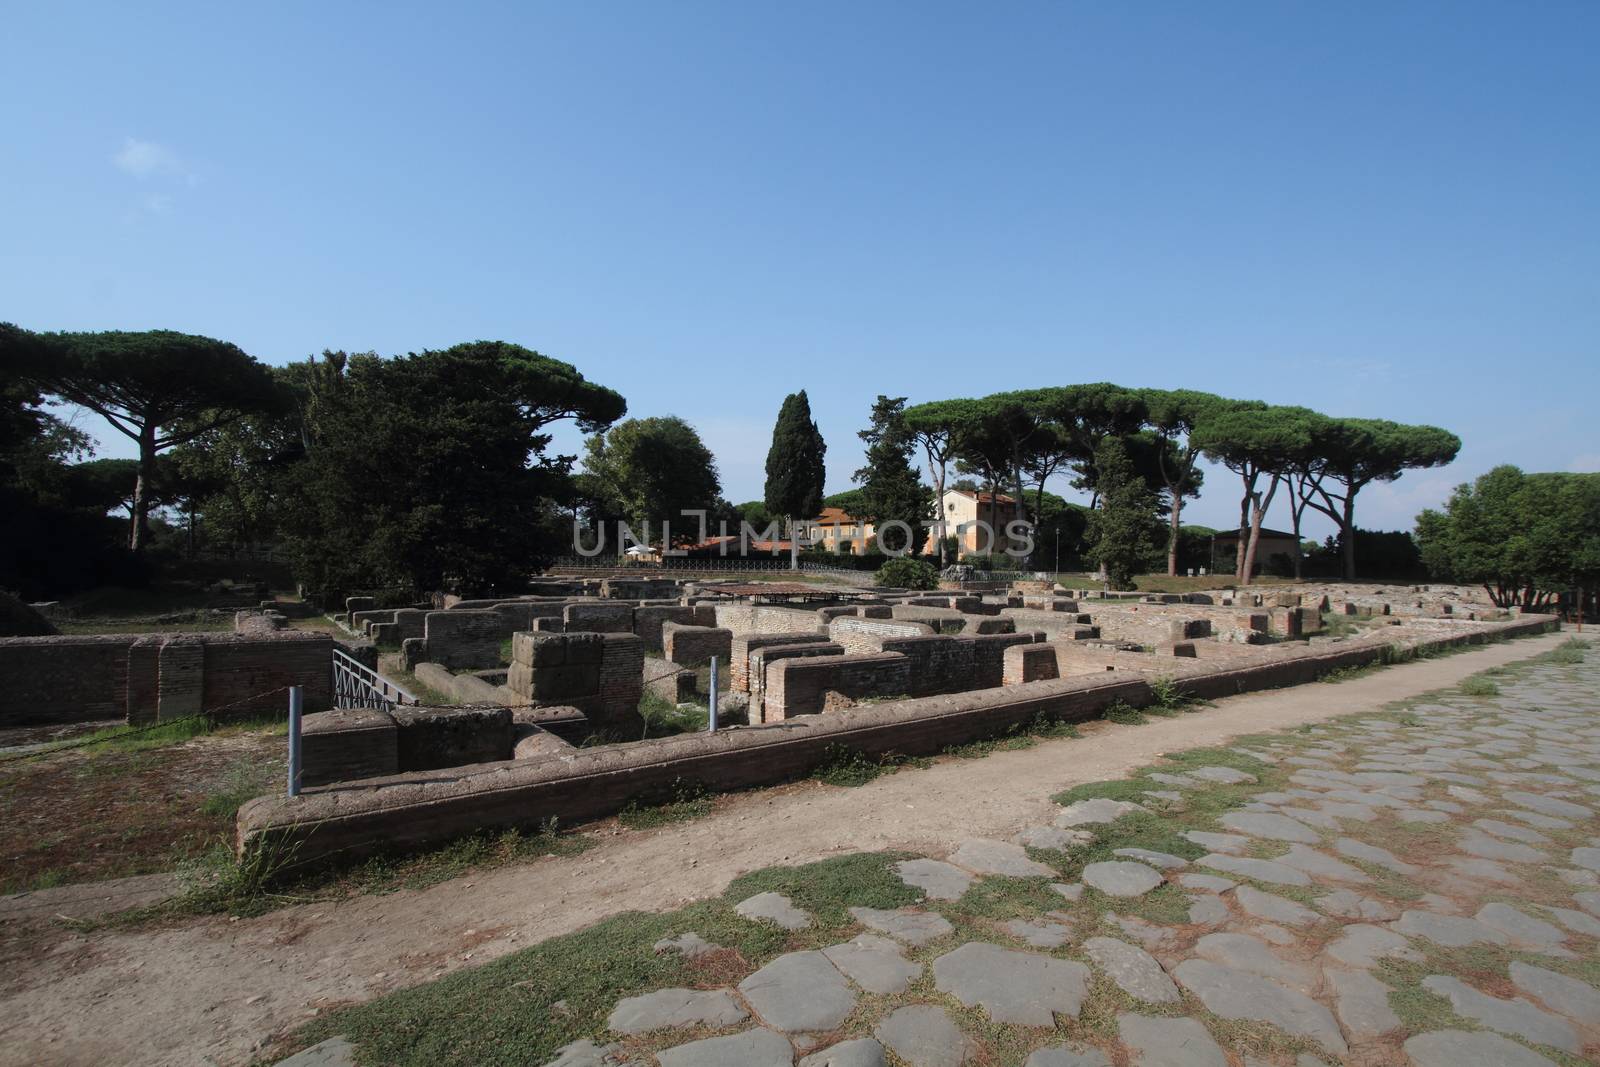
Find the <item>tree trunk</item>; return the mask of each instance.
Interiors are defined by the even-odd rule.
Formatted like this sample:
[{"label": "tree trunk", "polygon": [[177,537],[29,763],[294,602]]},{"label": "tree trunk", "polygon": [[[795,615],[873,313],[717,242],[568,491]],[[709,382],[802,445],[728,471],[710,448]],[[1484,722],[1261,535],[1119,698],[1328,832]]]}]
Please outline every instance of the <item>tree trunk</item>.
[{"label": "tree trunk", "polygon": [[1253,574],[1261,530],[1265,515],[1269,509],[1279,483],[1279,476],[1274,474],[1264,495],[1254,498],[1251,510],[1249,540],[1243,563],[1244,584],[1248,585]]},{"label": "tree trunk", "polygon": [[947,564],[946,557],[945,530],[945,506],[943,500],[946,469],[945,463],[941,458],[936,468],[932,447],[925,446],[930,475],[934,482],[935,494],[935,525],[932,532],[937,542],[937,558],[941,572]]},{"label": "tree trunk", "polygon": [[1170,533],[1166,534],[1166,577],[1178,577],[1178,532],[1179,518],[1184,512],[1184,497],[1181,486],[1168,486],[1173,492],[1173,526]]},{"label": "tree trunk", "polygon": [[1238,535],[1236,540],[1235,581],[1244,584],[1248,584],[1248,577],[1244,570],[1245,554],[1249,528],[1249,505],[1253,492],[1250,478],[1245,480],[1246,492],[1241,501],[1240,521]]},{"label": "tree trunk", "polygon": [[1355,485],[1351,485],[1343,501],[1343,515],[1341,532],[1343,536],[1342,555],[1342,571],[1344,580],[1349,581],[1356,578],[1356,560],[1355,547],[1356,533],[1353,520],[1353,504],[1356,493]]},{"label": "tree trunk", "polygon": [[1291,483],[1291,501],[1292,531],[1294,536],[1293,570],[1295,581],[1303,580],[1303,555],[1301,531],[1304,507],[1304,502],[1296,504],[1296,495],[1297,491]]},{"label": "tree trunk", "polygon": [[139,448],[139,463],[133,502],[133,526],[131,532],[130,549],[136,553],[142,552],[147,544],[149,535],[148,528],[149,501],[154,487],[153,483],[156,466],[156,427],[148,421],[141,428],[138,440]]}]

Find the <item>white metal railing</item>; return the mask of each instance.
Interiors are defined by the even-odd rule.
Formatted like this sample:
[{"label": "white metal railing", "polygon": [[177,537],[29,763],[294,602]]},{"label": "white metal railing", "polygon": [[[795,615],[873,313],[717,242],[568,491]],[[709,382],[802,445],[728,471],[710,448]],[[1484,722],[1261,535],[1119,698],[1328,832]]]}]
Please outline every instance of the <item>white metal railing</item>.
[{"label": "white metal railing", "polygon": [[332,674],[333,686],[333,705],[338,708],[375,708],[388,711],[397,706],[420,704],[418,697],[337,648],[333,652]]}]

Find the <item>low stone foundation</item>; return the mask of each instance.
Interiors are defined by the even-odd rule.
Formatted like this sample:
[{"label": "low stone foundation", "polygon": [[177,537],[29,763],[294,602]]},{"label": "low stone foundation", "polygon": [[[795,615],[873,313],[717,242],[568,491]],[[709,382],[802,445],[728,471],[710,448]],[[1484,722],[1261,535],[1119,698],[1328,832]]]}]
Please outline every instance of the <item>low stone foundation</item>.
[{"label": "low stone foundation", "polygon": [[709,663],[713,656],[718,657],[720,663],[727,664],[731,656],[733,635],[729,629],[680,624],[668,621],[662,624],[662,649],[666,659],[681,666],[700,666]]},{"label": "low stone foundation", "polygon": [[[240,807],[236,843],[243,851],[267,833],[294,846],[298,867],[358,859],[381,850],[421,847],[487,828],[536,825],[554,816],[567,823],[610,815],[634,798],[661,790],[684,778],[721,791],[770,784],[810,773],[838,745],[868,756],[935,754],[950,746],[995,735],[1040,717],[1070,722],[1098,717],[1113,702],[1139,707],[1155,699],[1145,675],[1103,670],[1097,675],[1031,682],[981,691],[852,707],[768,726],[679,736],[576,751],[562,759],[498,763],[458,768],[454,774],[406,774],[328,790],[312,789],[296,798],[262,796]],[[1167,659],[1192,670],[1175,680],[1181,692],[1201,699],[1308,682],[1334,670],[1378,663],[1399,650],[1449,647],[1558,629],[1554,617],[1525,616],[1518,620],[1455,631],[1450,629],[1393,642],[1374,636],[1329,646],[1280,648],[1277,657],[1236,666],[1224,661]],[[768,675],[804,674],[808,659],[773,664]],[[859,659],[908,661],[893,654]]]}]

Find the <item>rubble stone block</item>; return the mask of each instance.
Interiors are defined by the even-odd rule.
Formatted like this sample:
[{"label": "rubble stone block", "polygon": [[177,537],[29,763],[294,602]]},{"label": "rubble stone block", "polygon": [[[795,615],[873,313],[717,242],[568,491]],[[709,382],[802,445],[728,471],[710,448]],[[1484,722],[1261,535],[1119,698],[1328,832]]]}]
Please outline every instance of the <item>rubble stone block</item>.
[{"label": "rubble stone block", "polygon": [[1016,685],[1039,680],[1054,679],[1060,677],[1055,648],[1047,644],[1019,644],[1004,648],[1002,685]]},{"label": "rubble stone block", "polygon": [[398,773],[397,727],[391,713],[377,709],[337,709],[304,716],[302,723],[302,786],[313,786]]},{"label": "rubble stone block", "polygon": [[590,696],[598,692],[600,685],[600,664],[589,663],[533,668],[529,674],[530,695],[537,701],[543,702]]},{"label": "rubble stone block", "polygon": [[396,708],[392,715],[396,728],[396,748],[400,771],[428,770],[511,759],[513,750],[512,711],[507,707],[421,708]]}]

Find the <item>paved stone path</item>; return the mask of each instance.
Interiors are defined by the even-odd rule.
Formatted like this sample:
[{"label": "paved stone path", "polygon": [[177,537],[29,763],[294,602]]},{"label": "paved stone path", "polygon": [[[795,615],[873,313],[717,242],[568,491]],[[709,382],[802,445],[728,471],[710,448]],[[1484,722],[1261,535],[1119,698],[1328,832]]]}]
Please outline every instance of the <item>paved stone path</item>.
[{"label": "paved stone path", "polygon": [[[792,931],[791,949],[723,988],[658,990],[619,1002],[603,1033],[564,1049],[556,1064],[768,1065],[957,1067],[966,1063],[1022,1064],[1026,1067],[1205,1067],[1350,1063],[1455,1067],[1592,1063],[1600,1048],[1600,653],[1578,666],[1539,665],[1498,676],[1499,697],[1448,694],[1403,711],[1370,714],[1242,743],[1205,761],[1181,757],[1137,786],[1064,805],[1052,826],[1022,828],[1013,841],[951,841],[945,855],[900,862],[889,868],[922,899],[899,909],[850,908],[853,924],[836,943],[817,945],[815,917],[773,892],[739,904],[738,914]],[[656,948],[688,955],[716,949],[686,935]]]}]

